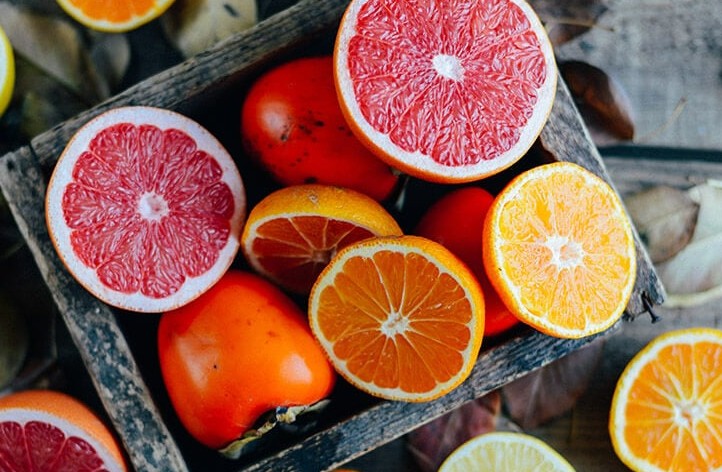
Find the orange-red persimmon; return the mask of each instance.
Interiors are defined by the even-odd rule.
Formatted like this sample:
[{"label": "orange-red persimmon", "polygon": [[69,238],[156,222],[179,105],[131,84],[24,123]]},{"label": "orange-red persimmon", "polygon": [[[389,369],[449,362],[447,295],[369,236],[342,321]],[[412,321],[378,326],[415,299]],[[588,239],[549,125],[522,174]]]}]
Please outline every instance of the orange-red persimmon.
[{"label": "orange-red persimmon", "polygon": [[171,401],[180,420],[191,435],[207,447],[220,449],[242,436],[264,413],[278,406],[311,405],[330,395],[337,375],[310,331],[306,317],[297,305],[277,287],[259,276],[243,271],[231,270],[207,292],[190,304],[162,315],[159,326],[158,345],[162,375]]},{"label": "orange-red persimmon", "polygon": [[520,322],[506,307],[492,286],[486,274],[483,263],[482,236],[485,217],[494,199],[493,195],[481,187],[469,186],[453,190],[443,196],[428,208],[415,228],[414,233],[426,237],[442,244],[469,266],[481,285],[485,300],[485,336],[498,335]]},{"label": "orange-red persimmon", "polygon": [[290,60],[261,75],[252,85],[244,100],[241,113],[241,137],[246,153],[282,185],[317,183],[348,187],[366,194],[379,201],[386,199],[397,186],[398,174],[361,144],[352,133],[341,112],[335,89],[331,56],[317,56]]}]

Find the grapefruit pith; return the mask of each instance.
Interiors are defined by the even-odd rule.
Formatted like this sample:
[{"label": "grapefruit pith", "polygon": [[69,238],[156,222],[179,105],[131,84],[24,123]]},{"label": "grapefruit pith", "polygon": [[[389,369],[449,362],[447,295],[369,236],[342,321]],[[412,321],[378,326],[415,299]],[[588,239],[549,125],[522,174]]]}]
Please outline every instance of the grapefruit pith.
[{"label": "grapefruit pith", "polygon": [[110,305],[137,312],[162,312],[184,305],[210,288],[230,266],[239,248],[240,234],[246,211],[245,189],[239,172],[231,156],[209,132],[193,120],[172,111],[149,107],[120,107],[106,112],[91,120],[78,130],[61,155],[50,180],[46,196],[46,215],[49,232],[58,254],[71,273],[89,292]]},{"label": "grapefruit pith", "polygon": [[523,0],[465,0],[453,2],[423,1],[352,0],[342,18],[334,50],[334,72],[340,104],[348,122],[361,141],[392,166],[421,179],[445,183],[479,180],[509,167],[523,156],[539,135],[550,113],[556,91],[557,71],[552,46],[540,21],[531,7]]}]

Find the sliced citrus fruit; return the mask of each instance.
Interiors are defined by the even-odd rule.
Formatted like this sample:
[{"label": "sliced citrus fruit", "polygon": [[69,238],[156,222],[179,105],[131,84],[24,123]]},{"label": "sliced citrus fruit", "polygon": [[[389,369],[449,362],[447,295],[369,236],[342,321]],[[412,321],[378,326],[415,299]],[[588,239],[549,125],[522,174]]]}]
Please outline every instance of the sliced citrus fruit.
[{"label": "sliced citrus fruit", "polygon": [[342,18],[334,48],[335,78],[340,104],[348,122],[361,141],[383,159],[400,170],[422,179],[446,183],[477,180],[496,173],[518,161],[536,140],[550,113],[556,91],[557,71],[552,46],[540,21],[530,6],[522,0],[465,0],[453,2],[425,2],[423,6],[408,1],[352,0]]},{"label": "sliced citrus fruit", "polygon": [[491,432],[474,437],[461,445],[448,456],[439,468],[439,472],[466,472],[470,471],[485,472],[574,472],[572,465],[548,444],[533,436],[524,433],[502,432]]},{"label": "sliced citrus fruit", "polygon": [[110,305],[137,312],[160,312],[179,307],[197,297],[215,283],[230,266],[240,246],[240,236],[246,208],[244,187],[238,170],[230,155],[210,133],[193,120],[172,111],[149,107],[119,107],[106,112],[91,120],[79,129],[64,149],[51,176],[46,195],[46,218],[51,239],[62,261],[79,282],[90,292]]},{"label": "sliced citrus fruit", "polygon": [[15,78],[15,67],[13,49],[2,27],[0,27],[0,117],[5,112],[11,100],[14,88]]},{"label": "sliced citrus fruit", "polygon": [[162,14],[173,4],[174,0],[57,0],[57,2],[64,11],[78,22],[89,28],[100,31],[113,33],[126,32],[137,28],[157,18]]},{"label": "sliced citrus fruit", "polygon": [[483,254],[487,275],[506,305],[521,320],[547,334],[560,337],[577,338],[600,332],[608,328],[620,318],[630,298],[636,277],[636,255],[631,224],[616,192],[602,179],[579,165],[567,162],[559,162],[539,166],[518,175],[498,194],[485,220]]},{"label": "sliced citrus fruit", "polygon": [[243,251],[249,263],[256,271],[290,291],[307,294],[318,275],[338,250],[354,242],[374,236],[401,235],[402,231],[395,219],[377,202],[369,196],[350,189],[320,184],[308,184],[285,187],[273,192],[260,201],[250,212],[241,238]]},{"label": "sliced citrus fruit", "polygon": [[375,237],[349,245],[338,253],[321,273],[312,289],[309,300],[309,317],[312,330],[337,370],[347,381],[369,394],[386,399],[420,402],[438,398],[461,384],[468,376],[477,358],[484,330],[484,304],[481,289],[471,271],[444,246],[425,238],[407,235],[395,237]]},{"label": "sliced citrus fruit", "polygon": [[118,472],[127,470],[123,456],[118,444],[110,431],[91,409],[76,399],[63,393],[47,390],[29,390],[11,394],[0,398],[0,470],[7,471],[40,472],[71,471],[97,471]]},{"label": "sliced citrus fruit", "polygon": [[627,466],[636,471],[722,471],[722,331],[711,328],[686,328],[671,331],[656,337],[632,358],[621,375],[615,388],[610,414],[609,430],[615,452]]}]

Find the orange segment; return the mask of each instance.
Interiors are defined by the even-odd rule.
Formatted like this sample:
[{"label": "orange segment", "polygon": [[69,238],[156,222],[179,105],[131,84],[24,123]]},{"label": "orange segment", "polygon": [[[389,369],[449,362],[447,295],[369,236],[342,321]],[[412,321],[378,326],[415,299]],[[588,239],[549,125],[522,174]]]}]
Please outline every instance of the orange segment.
[{"label": "orange segment", "polygon": [[636,256],[631,225],[617,194],[605,181],[578,165],[566,161],[537,167],[516,176],[497,197],[485,221],[484,236],[484,263],[491,281],[506,304],[520,319],[541,331],[554,336],[576,338],[603,331],[620,318],[630,298],[636,275]]},{"label": "orange segment", "polygon": [[244,253],[249,263],[255,270],[288,290],[299,293],[308,293],[317,276],[338,250],[354,242],[374,236],[401,235],[402,231],[395,219],[374,199],[354,190],[320,184],[309,184],[286,187],[269,194],[254,207],[250,213],[241,238]]},{"label": "orange segment", "polygon": [[413,176],[442,183],[478,180],[507,168],[523,156],[538,136],[551,110],[556,91],[557,72],[553,49],[542,24],[530,6],[522,0],[464,0],[452,2],[424,2],[423,7],[412,1],[352,0],[341,20],[334,51],[336,85],[340,103],[347,120],[359,139],[389,164]]},{"label": "orange segment", "polygon": [[428,239],[414,236],[372,238],[346,247],[333,258],[314,284],[309,301],[309,314],[311,327],[338,372],[351,383],[366,392],[382,398],[419,402],[437,398],[453,389],[467,378],[478,355],[484,328],[484,308],[483,295],[477,281],[469,269],[446,248]]},{"label": "orange segment", "polygon": [[92,29],[107,32],[125,32],[136,28],[160,16],[175,0],[56,0],[63,10],[80,23]]},{"label": "orange segment", "polygon": [[722,331],[710,328],[687,328],[669,332],[655,338],[630,361],[621,376],[616,387],[611,408],[609,429],[615,451],[622,461],[635,471],[659,471],[720,470],[722,466]]}]

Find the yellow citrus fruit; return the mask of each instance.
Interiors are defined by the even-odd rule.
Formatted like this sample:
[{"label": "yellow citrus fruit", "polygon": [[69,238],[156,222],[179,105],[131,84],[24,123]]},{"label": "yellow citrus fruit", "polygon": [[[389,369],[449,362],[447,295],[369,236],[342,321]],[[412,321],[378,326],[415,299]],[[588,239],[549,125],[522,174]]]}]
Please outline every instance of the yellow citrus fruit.
[{"label": "yellow citrus fruit", "polygon": [[722,330],[710,328],[686,328],[674,330],[658,336],[646,345],[627,365],[616,385],[610,413],[609,431],[614,449],[619,458],[631,469],[639,472],[686,471],[722,471]]},{"label": "yellow citrus fruit", "polygon": [[604,180],[579,165],[567,162],[559,162],[535,167],[518,175],[498,194],[485,220],[483,239],[483,254],[487,275],[506,305],[521,320],[546,334],[568,338],[579,338],[606,330],[620,318],[630,298],[636,277],[636,254],[631,224],[618,195]]},{"label": "yellow citrus fruit", "polygon": [[311,328],[339,373],[349,382],[369,394],[386,399],[420,402],[438,398],[461,384],[468,376],[477,358],[484,330],[484,304],[482,291],[472,272],[444,246],[425,238],[407,235],[395,237],[375,237],[347,246],[335,256],[321,273],[311,291],[309,302],[309,315]]},{"label": "yellow citrus fruit", "polygon": [[424,2],[422,6],[410,1],[354,0],[347,7],[338,31],[334,52],[336,86],[342,110],[353,131],[362,142],[390,165],[417,178],[445,183],[478,180],[507,168],[523,156],[537,138],[548,118],[556,92],[557,71],[553,49],[543,25],[531,7],[523,0],[459,0],[452,2]]},{"label": "yellow citrus fruit", "polygon": [[439,468],[439,472],[575,472],[574,469],[568,461],[546,443],[535,437],[524,433],[502,432],[491,432],[474,437],[460,446],[449,455]]},{"label": "yellow citrus fruit", "polygon": [[80,23],[92,29],[105,32],[117,33],[133,30],[153,20],[163,14],[175,0],[57,0],[57,2],[64,11]]},{"label": "yellow citrus fruit", "polygon": [[49,390],[29,390],[10,394],[0,399],[0,471],[59,471],[102,470],[110,472],[123,472],[127,470],[122,452],[112,433],[93,411],[76,399],[63,393]]},{"label": "yellow citrus fruit", "polygon": [[0,26],[0,117],[5,112],[11,100],[14,88],[15,78],[15,67],[13,50],[9,40],[3,29]]},{"label": "yellow citrus fruit", "polygon": [[290,291],[307,294],[318,275],[338,250],[354,242],[374,236],[401,235],[402,231],[395,219],[375,199],[354,190],[322,184],[306,184],[286,187],[273,192],[261,200],[250,212],[241,239],[242,249],[249,263],[256,271]]}]

